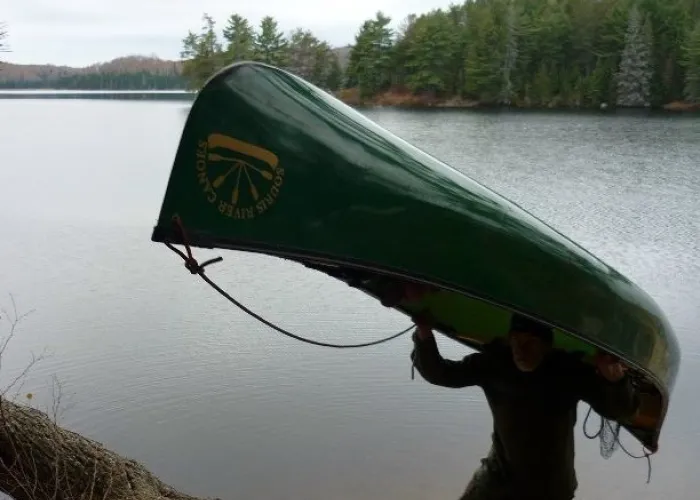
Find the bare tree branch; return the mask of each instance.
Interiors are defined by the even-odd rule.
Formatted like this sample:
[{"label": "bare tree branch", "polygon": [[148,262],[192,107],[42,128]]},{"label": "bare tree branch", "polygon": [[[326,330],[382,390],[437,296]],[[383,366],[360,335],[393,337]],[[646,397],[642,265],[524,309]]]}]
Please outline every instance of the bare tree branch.
[{"label": "bare tree branch", "polygon": [[7,38],[8,34],[7,27],[6,23],[2,22],[0,22],[0,52],[9,52],[9,48],[4,40]]},{"label": "bare tree branch", "polygon": [[[10,328],[8,335],[4,338],[0,338],[0,370],[2,367],[2,362],[6,354],[8,345],[15,335],[18,326],[24,319],[35,311],[31,310],[21,315],[18,312],[16,302],[13,295],[9,294],[12,305],[12,311],[10,312],[3,308],[0,309],[0,313],[2,314],[2,318],[9,322]],[[17,375],[13,381],[0,393],[0,396],[5,397],[9,391],[19,383],[20,385],[16,393],[17,396],[24,382],[26,376],[33,366],[45,358],[43,353],[37,357],[32,353],[31,360],[21,373]]]}]

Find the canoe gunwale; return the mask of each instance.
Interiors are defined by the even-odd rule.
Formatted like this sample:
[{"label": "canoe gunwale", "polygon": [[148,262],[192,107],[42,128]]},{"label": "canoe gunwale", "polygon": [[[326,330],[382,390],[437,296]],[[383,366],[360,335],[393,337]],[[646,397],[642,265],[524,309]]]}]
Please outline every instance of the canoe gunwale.
[{"label": "canoe gunwale", "polygon": [[[267,255],[292,261],[316,270],[332,277],[329,273],[324,272],[323,267],[339,267],[370,272],[379,276],[390,277],[438,287],[443,290],[454,292],[495,306],[533,318],[561,331],[574,338],[624,359],[626,364],[644,376],[659,393],[661,400],[658,416],[652,429],[621,424],[653,454],[657,452],[660,432],[667,415],[670,396],[669,388],[659,377],[645,366],[627,358],[624,353],[602,341],[572,331],[544,318],[540,318],[526,312],[521,312],[517,307],[454,284],[416,274],[409,274],[405,271],[397,268],[373,265],[364,261],[347,257],[340,258],[319,252],[295,249],[280,245],[272,245],[248,240],[244,241],[233,238],[219,238],[205,232],[187,229],[187,243],[192,247],[208,249],[222,249]],[[158,224],[153,230],[151,240],[158,243],[185,244],[178,232],[169,227]],[[435,328],[439,333],[472,349],[479,349],[479,344],[455,335],[444,328]],[[392,305],[391,308],[410,316],[410,313],[399,305]],[[366,289],[350,285],[373,297],[378,298]]]}]

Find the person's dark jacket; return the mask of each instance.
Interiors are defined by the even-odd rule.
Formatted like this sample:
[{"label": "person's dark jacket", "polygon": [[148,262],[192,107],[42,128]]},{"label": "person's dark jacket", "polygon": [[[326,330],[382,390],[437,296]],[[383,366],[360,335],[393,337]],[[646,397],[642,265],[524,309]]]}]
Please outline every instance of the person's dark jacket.
[{"label": "person's dark jacket", "polygon": [[522,372],[515,366],[509,347],[494,344],[483,351],[470,354],[460,361],[447,360],[440,356],[434,336],[421,340],[414,334],[414,349],[411,355],[416,368],[425,380],[435,385],[453,388],[480,386],[484,391],[493,416],[493,448],[489,457],[490,467],[502,474],[521,498],[572,499],[578,485],[574,467],[574,426],[576,422],[578,401],[585,401],[600,415],[611,420],[619,420],[634,414],[638,406],[638,400],[628,376],[614,383],[597,374],[594,368],[573,355],[560,351],[553,350],[538,368],[530,373]]}]

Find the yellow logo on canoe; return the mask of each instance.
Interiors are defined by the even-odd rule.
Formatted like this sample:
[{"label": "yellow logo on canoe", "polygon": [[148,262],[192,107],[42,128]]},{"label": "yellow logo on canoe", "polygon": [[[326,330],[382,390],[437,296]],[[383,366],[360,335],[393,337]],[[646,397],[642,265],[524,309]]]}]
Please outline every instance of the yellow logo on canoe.
[{"label": "yellow logo on canoe", "polygon": [[261,147],[218,133],[211,133],[206,140],[198,141],[196,167],[198,180],[204,195],[210,203],[216,205],[221,214],[234,219],[252,219],[265,213],[277,200],[283,183],[284,169],[280,166],[278,156]]}]

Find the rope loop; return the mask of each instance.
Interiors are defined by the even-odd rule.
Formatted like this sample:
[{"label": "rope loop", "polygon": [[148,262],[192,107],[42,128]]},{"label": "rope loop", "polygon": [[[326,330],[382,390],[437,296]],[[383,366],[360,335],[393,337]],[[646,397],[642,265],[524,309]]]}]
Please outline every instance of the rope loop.
[{"label": "rope loop", "polygon": [[327,347],[338,348],[355,348],[366,347],[380,344],[396,338],[410,331],[416,325],[413,324],[407,328],[395,334],[385,338],[370,342],[355,344],[332,344],[308,339],[292,333],[270,322],[261,316],[253,312],[238,301],[220,287],[205,274],[204,268],[209,265],[224,260],[220,256],[206,261],[200,265],[193,255],[187,235],[184,226],[180,217],[176,215],[172,219],[176,230],[179,234],[186,253],[176,248],[170,242],[165,242],[165,245],[176,253],[184,260],[185,266],[191,274],[198,275],[215,290],[230,302],[259,321],[273,329],[287,336],[309,344]]}]

